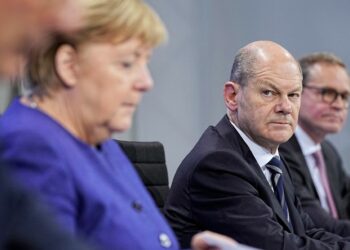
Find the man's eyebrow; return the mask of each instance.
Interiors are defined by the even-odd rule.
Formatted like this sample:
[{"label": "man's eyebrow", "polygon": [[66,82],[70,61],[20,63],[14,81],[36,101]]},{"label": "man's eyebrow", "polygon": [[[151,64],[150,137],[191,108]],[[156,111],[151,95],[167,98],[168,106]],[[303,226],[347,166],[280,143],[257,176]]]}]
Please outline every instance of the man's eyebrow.
[{"label": "man's eyebrow", "polygon": [[257,85],[261,87],[267,87],[271,88],[276,91],[279,91],[279,89],[272,83],[266,80],[261,80],[257,82]]},{"label": "man's eyebrow", "polygon": [[[265,80],[260,80],[262,81],[258,81],[257,84],[261,87],[268,87],[272,89],[277,92],[281,92],[281,89],[279,88],[274,84],[269,81]],[[290,93],[298,91],[301,91],[302,90],[302,86],[296,86],[296,87],[288,91]]]},{"label": "man's eyebrow", "polygon": [[302,91],[302,86],[297,86],[290,91],[291,92]]}]

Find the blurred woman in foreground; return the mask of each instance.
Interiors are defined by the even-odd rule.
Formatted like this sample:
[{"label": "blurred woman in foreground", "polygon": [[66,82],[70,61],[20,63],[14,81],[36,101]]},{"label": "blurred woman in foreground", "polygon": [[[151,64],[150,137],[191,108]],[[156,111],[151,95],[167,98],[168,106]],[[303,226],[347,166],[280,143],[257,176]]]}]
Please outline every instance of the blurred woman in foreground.
[{"label": "blurred woman in foreground", "polygon": [[[23,185],[37,192],[45,203],[53,210],[57,221],[73,234],[82,236],[99,249],[179,249],[174,235],[154,204],[127,158],[116,143],[109,139],[113,132],[122,132],[129,128],[132,122],[132,116],[143,94],[154,86],[148,70],[147,63],[153,48],[165,39],[166,31],[158,16],[145,4],[140,0],[81,0],[79,3],[83,18],[81,27],[76,33],[68,35],[56,35],[43,47],[33,50],[28,67],[28,73],[31,85],[30,95],[15,99],[0,120],[0,157]],[[197,250],[214,249],[240,249],[240,245],[228,238],[208,232],[197,235],[193,242],[193,248]]]},{"label": "blurred woman in foreground", "polygon": [[0,126],[1,158],[11,169],[14,174],[25,186],[38,192],[43,200],[53,209],[57,219],[65,228],[76,234],[81,235],[101,249],[148,249],[179,249],[175,237],[155,206],[127,158],[116,143],[109,139],[113,132],[123,132],[131,126],[133,114],[144,92],[148,91],[153,85],[147,64],[153,48],[165,39],[166,31],[158,17],[143,1],[133,0],[83,0],[82,5],[83,27],[71,36],[57,35],[44,47],[33,50],[28,66],[28,70],[31,86],[31,95],[14,100],[1,119]]}]

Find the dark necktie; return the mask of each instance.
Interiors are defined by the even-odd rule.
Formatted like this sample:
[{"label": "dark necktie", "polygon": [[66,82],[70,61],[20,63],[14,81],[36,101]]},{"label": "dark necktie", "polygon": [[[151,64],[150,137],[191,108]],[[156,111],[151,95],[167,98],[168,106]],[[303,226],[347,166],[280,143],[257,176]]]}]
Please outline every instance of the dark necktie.
[{"label": "dark necktie", "polygon": [[283,174],[281,168],[282,163],[278,156],[274,156],[266,166],[270,171],[271,175],[271,180],[274,191],[274,193],[279,202],[281,206],[286,219],[290,224],[290,218],[288,208],[285,197],[284,188],[284,181]]},{"label": "dark necktie", "polygon": [[323,157],[321,150],[319,150],[312,154],[315,160],[316,166],[318,167],[322,185],[326,194],[326,198],[328,205],[330,211],[329,211],[332,216],[337,219],[338,217],[337,211],[333,197],[332,193],[331,192],[329,183],[326,171],[326,169]]}]

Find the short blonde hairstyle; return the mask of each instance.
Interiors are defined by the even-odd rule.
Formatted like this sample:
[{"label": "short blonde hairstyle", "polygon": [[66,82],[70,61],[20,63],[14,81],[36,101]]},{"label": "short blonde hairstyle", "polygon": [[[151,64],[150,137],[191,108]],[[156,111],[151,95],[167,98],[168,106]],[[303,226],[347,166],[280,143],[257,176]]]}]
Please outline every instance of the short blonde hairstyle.
[{"label": "short blonde hairstyle", "polygon": [[145,46],[155,47],[166,40],[167,36],[166,28],[158,16],[149,5],[140,0],[79,0],[83,15],[83,27],[71,34],[56,34],[51,36],[45,46],[33,49],[30,53],[28,64],[28,68],[29,86],[34,94],[41,95],[48,94],[48,90],[54,90],[62,86],[55,71],[54,60],[57,49],[63,44],[79,45],[85,42],[110,42],[118,44],[132,38],[138,38]]}]

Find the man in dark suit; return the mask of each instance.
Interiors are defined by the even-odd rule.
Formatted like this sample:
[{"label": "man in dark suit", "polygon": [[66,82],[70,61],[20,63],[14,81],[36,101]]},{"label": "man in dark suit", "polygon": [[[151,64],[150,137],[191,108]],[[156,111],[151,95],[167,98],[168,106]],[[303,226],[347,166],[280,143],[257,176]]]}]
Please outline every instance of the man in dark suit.
[{"label": "man in dark suit", "polygon": [[279,159],[278,146],[292,136],[297,122],[302,86],[302,77],[298,63],[281,45],[268,41],[259,41],[249,44],[238,51],[233,64],[230,80],[224,86],[224,96],[227,113],[217,125],[208,128],[177,170],[165,208],[165,214],[176,233],[183,247],[188,247],[190,238],[197,232],[208,229],[224,234],[246,244],[265,249],[350,249],[350,243],[343,238],[315,227],[311,219],[302,210],[296,197],[287,166],[283,159]]},{"label": "man in dark suit", "polygon": [[[345,64],[335,55],[328,53],[314,53],[299,59],[303,74],[303,88],[298,125],[295,133],[289,141],[281,145],[280,152],[285,158],[291,170],[292,179],[303,208],[310,216],[317,226],[324,227],[328,230],[344,236],[350,236],[350,221],[344,220],[350,218],[350,179],[343,168],[341,159],[334,146],[324,138],[329,134],[340,132],[346,119],[349,104],[350,84]],[[323,165],[318,165],[317,154],[322,158]]]}]

